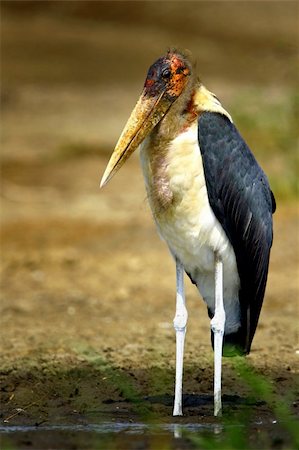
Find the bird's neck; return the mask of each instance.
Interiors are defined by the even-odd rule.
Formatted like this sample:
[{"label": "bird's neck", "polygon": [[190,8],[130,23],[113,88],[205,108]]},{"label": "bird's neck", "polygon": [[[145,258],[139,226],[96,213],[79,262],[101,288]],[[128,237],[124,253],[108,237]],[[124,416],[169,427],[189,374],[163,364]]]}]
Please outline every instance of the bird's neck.
[{"label": "bird's neck", "polygon": [[172,140],[186,128],[186,124],[197,119],[197,112],[195,108],[194,99],[196,93],[200,86],[199,81],[195,78],[192,77],[189,81],[184,91],[173,104],[163,119],[155,129],[153,135],[156,135],[158,139],[167,142]]},{"label": "bird's neck", "polygon": [[[199,117],[204,111],[217,112],[225,115],[231,120],[229,115],[222,106],[216,96],[207,89],[197,80],[193,80],[181,96],[177,99],[163,119],[154,129],[145,141],[141,150],[141,159],[148,192],[152,208],[155,212],[167,210],[174,202],[174,197],[169,182],[168,168],[170,160],[174,157],[172,153],[172,143],[182,134],[186,132],[195,125]],[[184,155],[185,149],[184,147],[180,155]],[[180,145],[185,146],[183,138]],[[197,152],[197,147],[194,145],[194,152]],[[187,170],[182,165],[181,170]]]},{"label": "bird's neck", "polygon": [[[199,115],[206,111],[220,113],[228,117],[231,122],[232,120],[228,112],[223,107],[217,97],[210,91],[197,79],[191,79],[186,88],[179,98],[175,102],[163,119],[154,130],[152,134],[152,138],[157,139],[162,146],[167,146],[167,143],[189,128],[197,120]],[[153,144],[154,149],[158,147]],[[161,145],[157,146],[161,149]]]},{"label": "bird's neck", "polygon": [[141,148],[141,160],[150,204],[155,216],[161,211],[165,211],[173,202],[173,194],[169,184],[169,178],[167,172],[169,157],[168,153],[172,142],[189,124],[197,118],[197,113],[194,109],[193,101],[198,82],[194,79],[189,81],[188,85],[184,91],[171,107],[163,119],[154,129],[147,138]]}]

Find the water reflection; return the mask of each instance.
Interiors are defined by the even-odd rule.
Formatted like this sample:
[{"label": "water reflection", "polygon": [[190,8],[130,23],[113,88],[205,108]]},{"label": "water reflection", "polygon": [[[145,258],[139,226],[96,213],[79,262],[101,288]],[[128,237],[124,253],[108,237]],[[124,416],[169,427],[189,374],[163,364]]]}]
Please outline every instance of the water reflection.
[{"label": "water reflection", "polygon": [[[269,436],[269,449],[273,440],[277,440],[278,434],[284,443],[287,436],[281,436],[281,428],[275,424],[272,418],[261,423],[251,422],[251,432],[247,436],[245,423],[237,423],[229,425],[218,422],[210,423],[179,423],[175,422],[151,424],[145,422],[115,421],[108,421],[99,423],[63,424],[44,424],[39,426],[29,425],[0,425],[1,448],[7,448],[11,449],[29,447],[33,449],[63,449],[98,450],[133,450],[137,449],[152,450],[159,448],[166,450],[177,450],[181,449],[188,450],[206,448],[249,448],[248,442],[249,435],[258,437],[258,435],[265,433]],[[231,442],[238,446],[231,446]]]}]

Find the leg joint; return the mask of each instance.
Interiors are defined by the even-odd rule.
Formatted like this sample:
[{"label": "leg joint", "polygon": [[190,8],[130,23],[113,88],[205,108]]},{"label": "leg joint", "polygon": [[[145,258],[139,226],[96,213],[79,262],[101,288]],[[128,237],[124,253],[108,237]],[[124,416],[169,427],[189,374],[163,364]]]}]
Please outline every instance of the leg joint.
[{"label": "leg joint", "polygon": [[214,333],[218,332],[223,334],[224,333],[225,323],[225,312],[223,308],[222,310],[218,310],[212,319],[210,323],[211,324],[211,328]]},{"label": "leg joint", "polygon": [[177,311],[173,321],[173,324],[176,331],[184,331],[186,327],[188,317],[188,313],[186,308],[184,307]]}]

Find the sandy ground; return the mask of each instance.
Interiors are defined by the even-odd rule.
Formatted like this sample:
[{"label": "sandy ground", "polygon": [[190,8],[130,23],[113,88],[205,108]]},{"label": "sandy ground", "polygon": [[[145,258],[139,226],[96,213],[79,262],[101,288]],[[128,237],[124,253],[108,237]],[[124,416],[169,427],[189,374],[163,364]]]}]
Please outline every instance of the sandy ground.
[{"label": "sandy ground", "polygon": [[[65,84],[77,55],[74,49],[80,42],[79,54],[98,69],[101,64],[83,51],[99,44],[104,34],[110,43],[109,51],[121,53],[122,47],[113,46],[111,22],[99,28],[74,22],[65,27],[61,18],[38,16],[32,20],[12,16],[10,11],[4,23],[6,52],[3,99],[3,129],[1,257],[1,421],[3,426],[21,425],[86,424],[117,420],[171,422],[175,356],[175,338],[172,325],[175,303],[175,279],[174,264],[165,246],[156,233],[147,202],[137,155],[133,157],[105,189],[99,191],[99,182],[113,145],[136,98],[146,67],[127,76],[134,81],[125,88],[112,81],[110,90],[87,84],[85,70],[74,71],[74,83]],[[293,202],[279,203],[273,224],[275,236],[265,302],[248,362],[259,375],[265,376],[274,394],[265,403],[265,395],[250,387],[231,359],[225,359],[223,374],[224,413],[233,414],[248,411],[253,423],[259,420],[268,434],[271,448],[286,448],[289,437],[280,429],[266,426],[276,417],[275,409],[280,400],[293,415],[298,416],[298,333],[299,258],[298,209]],[[189,315],[184,372],[185,416],[177,423],[214,423],[212,398],[213,360],[207,311],[197,291],[186,278],[187,302]],[[281,37],[270,38],[277,15],[269,15],[269,27],[263,29],[261,16],[255,23],[255,38],[265,46],[258,49],[268,55],[267,76],[258,65],[253,65],[253,79],[262,85],[266,76],[269,83],[262,94],[271,97],[280,82],[281,92],[289,88],[293,70],[277,71],[279,48],[283,48],[281,61],[291,57],[294,32],[289,20],[281,19]],[[57,436],[55,442],[44,435],[38,438],[16,436],[14,442],[17,448],[62,448],[89,448]],[[234,84],[221,84],[219,73],[206,54],[208,73],[218,73],[213,82],[227,100],[234,91]],[[43,42],[47,42],[50,61],[61,61],[61,73],[47,71],[38,55],[42,55]],[[233,76],[247,84],[246,69],[255,55],[249,44],[238,74]],[[159,38],[164,42],[173,34],[158,35],[153,46],[144,39],[153,53],[157,51]],[[124,47],[135,41],[139,27],[126,33]],[[206,27],[204,34],[210,50],[219,53]],[[254,443],[261,430],[252,424],[249,441]],[[233,52],[238,52],[232,30],[227,39]],[[55,42],[72,42],[74,46],[65,47],[60,55]],[[48,36],[56,29],[52,51]],[[69,65],[60,60],[69,50]],[[242,19],[238,25],[240,34],[246,18],[236,15]],[[227,69],[222,76],[232,79],[232,71]],[[34,50],[22,59],[23,48]],[[259,40],[261,29],[269,39]],[[266,167],[271,167],[271,161],[264,156]],[[34,41],[39,42],[36,48],[31,46]],[[109,59],[111,74],[114,66]],[[128,54],[129,60],[137,49]],[[216,63],[223,66],[224,58]]]},{"label": "sandy ground", "polygon": [[[105,190],[98,192],[95,183],[107,160],[91,158],[48,168],[45,175],[39,167],[29,172],[22,166],[18,175],[14,169],[15,184],[25,177],[41,179],[40,194],[35,187],[35,215],[28,214],[28,206],[14,198],[6,198],[7,212],[13,207],[12,217],[3,225],[2,304],[2,418],[10,424],[61,423],[84,423],[110,417],[129,417],[137,420],[134,397],[157,397],[148,409],[165,420],[171,420],[171,408],[173,391],[175,343],[172,325],[175,289],[174,265],[164,245],[156,234],[144,196],[138,162],[134,159]],[[297,338],[298,316],[298,247],[293,243],[298,233],[298,217],[293,207],[279,207],[275,219],[275,237],[266,298],[249,361],[259,374],[265,375],[277,393],[291,402],[290,407],[296,414],[296,374],[298,370]],[[189,316],[185,362],[184,392],[190,396],[185,411],[187,421],[201,417],[204,422],[212,420],[212,397],[201,404],[202,395],[212,394],[212,354],[208,319],[206,309],[195,288],[186,279]],[[223,391],[226,396],[237,396],[233,403],[238,410],[251,391],[231,365],[231,359],[224,362]],[[44,202],[43,186],[48,176],[63,195]],[[264,421],[274,417],[273,410],[269,405],[253,403],[254,415]],[[81,173],[87,173],[84,202],[80,200]],[[69,206],[77,203],[82,213],[78,218]],[[66,171],[72,186],[64,186]],[[56,211],[61,208],[60,214],[52,214],[53,201]],[[17,408],[24,408],[24,412],[14,416]],[[85,207],[89,214],[83,214]],[[104,214],[98,215],[99,208]]]}]

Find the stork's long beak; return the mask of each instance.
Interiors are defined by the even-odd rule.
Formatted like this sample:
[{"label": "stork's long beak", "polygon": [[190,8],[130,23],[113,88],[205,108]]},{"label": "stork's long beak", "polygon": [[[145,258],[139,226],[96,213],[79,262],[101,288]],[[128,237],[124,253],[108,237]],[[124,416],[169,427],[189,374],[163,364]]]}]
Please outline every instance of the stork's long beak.
[{"label": "stork's long beak", "polygon": [[120,168],[129,157],[133,153],[146,137],[161,120],[165,115],[173,102],[173,100],[169,95],[165,94],[165,90],[154,96],[149,96],[145,89],[144,89],[138,101],[129,118],[112,154],[104,173],[100,185],[102,188]]}]

